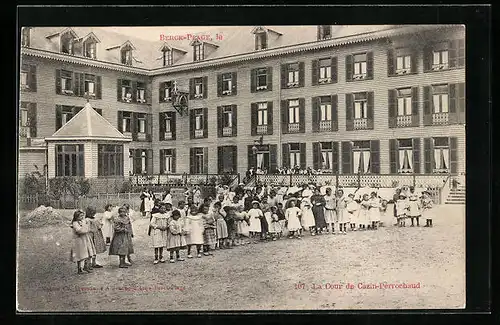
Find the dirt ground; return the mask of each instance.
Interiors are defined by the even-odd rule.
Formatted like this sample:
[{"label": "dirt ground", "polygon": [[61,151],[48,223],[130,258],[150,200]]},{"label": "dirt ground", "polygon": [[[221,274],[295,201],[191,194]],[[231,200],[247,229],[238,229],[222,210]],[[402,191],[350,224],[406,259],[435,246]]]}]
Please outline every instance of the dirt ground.
[{"label": "dirt ground", "polygon": [[[394,220],[390,215],[385,220],[385,226],[376,231],[353,232],[343,235],[304,236],[301,240],[291,239],[247,245],[228,250],[217,250],[213,256],[192,259],[181,262],[153,265],[153,252],[147,232],[147,219],[137,219],[134,223],[134,245],[136,253],[133,257],[134,265],[127,269],[118,269],[118,257],[101,254],[97,259],[105,268],[94,270],[93,274],[77,275],[76,264],[69,262],[71,231],[69,227],[53,226],[35,229],[18,229],[18,310],[23,311],[179,311],[211,310],[376,309],[464,308],[465,302],[465,206],[437,206],[434,228],[415,227],[398,228],[393,226]],[[380,282],[390,284],[418,284],[419,288],[380,288]]]}]

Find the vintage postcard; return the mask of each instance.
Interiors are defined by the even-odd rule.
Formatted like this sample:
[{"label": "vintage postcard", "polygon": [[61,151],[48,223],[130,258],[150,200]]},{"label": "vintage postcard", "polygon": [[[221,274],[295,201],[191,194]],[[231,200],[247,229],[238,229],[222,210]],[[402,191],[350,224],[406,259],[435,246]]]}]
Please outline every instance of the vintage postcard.
[{"label": "vintage postcard", "polygon": [[371,310],[398,309],[465,309],[465,161],[465,25],[290,25],[278,26],[21,27],[20,43],[18,126],[18,189],[17,310],[38,312],[132,311]]}]

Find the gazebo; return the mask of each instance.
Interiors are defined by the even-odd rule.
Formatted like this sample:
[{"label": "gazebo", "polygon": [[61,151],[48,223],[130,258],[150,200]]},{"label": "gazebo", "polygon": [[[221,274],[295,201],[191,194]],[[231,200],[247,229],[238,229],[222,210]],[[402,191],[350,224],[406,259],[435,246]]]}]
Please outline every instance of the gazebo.
[{"label": "gazebo", "polygon": [[64,176],[78,176],[87,178],[108,177],[123,177],[129,174],[130,167],[128,158],[129,144],[133,139],[122,134],[107,120],[94,110],[88,101],[83,109],[51,136],[44,139],[47,143],[48,174],[49,178]]}]

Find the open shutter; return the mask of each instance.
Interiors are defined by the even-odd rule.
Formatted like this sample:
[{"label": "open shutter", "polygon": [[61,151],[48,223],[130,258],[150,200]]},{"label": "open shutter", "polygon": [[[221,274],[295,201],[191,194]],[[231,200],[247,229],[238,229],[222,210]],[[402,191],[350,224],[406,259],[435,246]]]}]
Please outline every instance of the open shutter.
[{"label": "open shutter", "polygon": [[222,74],[218,74],[217,77],[217,96],[220,97],[222,96]]},{"label": "open shutter", "polygon": [[195,78],[191,78],[190,80],[189,78],[189,99],[192,100],[194,99],[195,91]]},{"label": "open shutter", "polygon": [[251,135],[253,136],[257,135],[257,130],[258,116],[258,108],[257,103],[251,103]]},{"label": "open shutter", "polygon": [[448,42],[448,58],[449,66],[450,68],[454,68],[457,67],[457,63],[458,45],[459,42],[457,38],[457,40],[452,40]]},{"label": "open shutter", "polygon": [[299,127],[299,131],[300,133],[304,133],[305,131],[305,99],[303,98],[299,98],[299,122],[300,120]]},{"label": "open shutter", "polygon": [[60,105],[56,105],[56,131],[61,128],[62,124],[62,106]]},{"label": "open shutter", "polygon": [[281,100],[281,122],[282,134],[287,134],[288,132],[288,101],[286,100]]},{"label": "open shutter", "polygon": [[80,84],[81,80],[80,75],[82,74],[78,73],[73,73],[72,76],[73,76],[72,80],[73,86],[73,92],[74,96],[80,96]]},{"label": "open shutter", "polygon": [[204,76],[203,78],[202,76],[202,87],[203,97],[205,100],[208,96],[208,76]]},{"label": "open shutter", "polygon": [[432,109],[431,111],[432,103],[431,90],[431,86],[424,86],[423,109],[423,115],[424,113],[423,120],[423,125],[426,126],[432,125]]},{"label": "open shutter", "polygon": [[306,143],[300,143],[300,165],[301,169],[306,169]]},{"label": "open shutter", "polygon": [[123,132],[123,127],[122,129],[123,123],[123,113],[122,111],[118,111],[117,114],[117,128],[122,134]]},{"label": "open shutter", "polygon": [[332,131],[338,131],[338,95],[332,95],[331,98],[331,107],[332,113],[331,111],[332,117]]},{"label": "open shutter", "polygon": [[146,132],[147,130],[146,136],[146,140],[150,142],[152,141],[153,135],[152,136],[153,129],[152,125],[153,123],[152,114],[146,114]]},{"label": "open shutter", "polygon": [[449,151],[450,171],[452,173],[457,173],[458,171],[458,166],[457,147],[458,145],[456,137],[450,137],[449,140]]},{"label": "open shutter", "polygon": [[396,127],[397,105],[397,90],[393,89],[389,89],[388,92],[388,100],[389,128],[394,128]]},{"label": "open shutter", "polygon": [[171,124],[172,140],[176,140],[176,116],[177,116],[176,112],[171,112]]},{"label": "open shutter", "polygon": [[458,89],[457,84],[449,84],[448,86],[449,98],[449,104],[448,123],[450,124],[454,124],[458,123],[457,105],[458,103]]},{"label": "open shutter", "polygon": [[220,146],[218,147],[217,148],[217,162],[218,174],[222,174],[223,172],[224,151],[224,147]]},{"label": "open shutter", "polygon": [[353,59],[353,55],[347,55],[345,59],[346,69],[346,81],[352,81],[354,65]]},{"label": "open shutter", "polygon": [[412,102],[412,126],[419,126],[419,99],[418,101],[419,95],[419,88],[417,87],[413,87],[411,88]]},{"label": "open shutter", "polygon": [[368,92],[367,93],[367,129],[374,129],[374,92],[372,91]]},{"label": "open shutter", "polygon": [[132,112],[131,130],[132,135],[132,139],[133,141],[137,141],[138,139],[138,133],[137,135],[138,129],[138,113],[134,112]]},{"label": "open shutter", "polygon": [[195,156],[195,152],[196,148],[190,148],[190,174],[195,174],[196,172]]},{"label": "open shutter", "polygon": [[176,149],[171,149],[172,156],[172,160],[171,165],[172,163],[171,169],[172,173],[176,173],[177,172],[176,167]]},{"label": "open shutter", "polygon": [[32,138],[36,138],[37,136],[37,104],[35,103],[29,103],[28,110],[28,117],[30,132],[30,137]]},{"label": "open shutter", "polygon": [[321,152],[320,143],[318,142],[314,142],[312,143],[313,149],[313,169],[316,170],[320,169],[321,167],[321,163],[320,165],[321,159]]},{"label": "open shutter", "polygon": [[318,85],[318,83],[319,75],[318,77],[319,71],[319,61],[317,60],[313,60],[312,63],[312,71],[311,69],[312,75],[312,85]]},{"label": "open shutter", "polygon": [[395,60],[394,49],[388,49],[387,54],[387,62],[388,76],[393,76],[395,73],[395,66],[394,62]]},{"label": "open shutter", "polygon": [[305,81],[305,77],[304,62],[299,62],[299,87],[304,87]]},{"label": "open shutter", "polygon": [[62,91],[61,86],[61,70],[57,69],[56,72],[56,78],[55,82],[56,94],[61,94]]},{"label": "open shutter", "polygon": [[164,149],[160,149],[159,152],[160,166],[159,170],[161,175],[165,173],[165,151]]},{"label": "open shutter", "polygon": [[96,99],[102,99],[102,77],[100,76],[96,76]]},{"label": "open shutter", "polygon": [[222,132],[223,126],[223,107],[221,106],[217,106],[217,135],[219,138],[223,136],[223,130]]},{"label": "open shutter", "polygon": [[390,139],[389,142],[389,151],[390,169],[390,173],[393,174],[397,174],[398,172],[399,163],[398,146],[398,140],[396,139]]},{"label": "open shutter", "polygon": [[208,174],[208,147],[204,147],[203,150],[203,172],[204,174]]},{"label": "open shutter", "polygon": [[203,134],[204,138],[207,138],[208,136],[208,108],[206,107],[204,108],[203,109]]},{"label": "open shutter", "polygon": [[231,94],[233,95],[237,95],[237,72],[232,72],[232,85]]},{"label": "open shutter", "polygon": [[270,153],[270,173],[275,173],[277,169],[277,145],[273,144],[275,145],[269,145]]},{"label": "open shutter", "polygon": [[413,48],[411,52],[411,73],[417,73],[418,71],[418,61],[419,53],[417,49],[415,48]]},{"label": "open shutter", "polygon": [[85,74],[81,73],[80,74],[80,80],[78,84],[79,86],[79,96],[84,96],[85,94]]},{"label": "open shutter", "polygon": [[457,105],[458,123],[463,124],[465,124],[466,120],[465,112],[466,104],[465,97],[466,93],[465,88],[465,83],[459,83],[458,85],[457,83],[458,90]]},{"label": "open shutter", "polygon": [[257,70],[258,69],[252,69],[251,72],[250,76],[251,80],[251,91],[252,93],[256,92],[256,82],[257,74],[256,76]]},{"label": "open shutter", "polygon": [[374,174],[379,174],[380,172],[380,140],[371,140],[370,143],[370,150],[371,152],[370,157],[370,161],[371,173]]},{"label": "open shutter", "polygon": [[189,111],[189,122],[190,128],[189,126],[190,139],[194,139],[195,129],[195,110],[193,109]]},{"label": "open shutter", "polygon": [[165,102],[165,96],[166,82],[160,82],[159,85],[159,102]]},{"label": "open shutter", "polygon": [[433,173],[434,160],[434,156],[433,139],[431,138],[425,138],[424,141],[424,173],[429,174]]},{"label": "open shutter", "polygon": [[331,75],[332,83],[337,83],[338,81],[338,59],[337,57],[333,57],[331,60]]},{"label": "open shutter", "polygon": [[[30,91],[36,92],[37,90],[37,85],[36,70],[36,66],[34,65],[30,65],[29,72],[29,76],[28,76]],[[59,81],[60,83],[60,78]]]},{"label": "open shutter", "polygon": [[413,148],[413,171],[415,174],[419,174],[421,173],[420,160],[420,153],[421,149],[420,138],[413,138],[412,142]]},{"label": "open shutter", "polygon": [[366,79],[373,79],[374,77],[374,67],[373,52],[369,51],[366,56],[367,58],[367,75]]},{"label": "open shutter", "polygon": [[147,163],[146,161],[147,167],[147,174],[149,175],[153,175],[153,151],[152,149],[148,149],[147,152]]},{"label": "open shutter", "polygon": [[342,174],[351,174],[352,172],[352,143],[349,141],[343,141],[342,144]]},{"label": "open shutter", "polygon": [[272,91],[273,79],[273,68],[271,67],[267,67],[267,89],[268,91]]},{"label": "open shutter", "polygon": [[345,95],[346,103],[346,130],[351,132],[354,128],[354,96],[352,93],[348,93]]},{"label": "open shutter", "polygon": [[281,67],[281,75],[280,73],[281,81],[281,87],[282,89],[287,88],[287,66],[286,64],[282,64]]},{"label": "open shutter", "polygon": [[164,112],[160,112],[159,115],[159,141],[161,141],[165,140],[165,136],[164,138],[165,132],[165,117],[166,117]]},{"label": "open shutter", "polygon": [[332,167],[333,173],[338,173],[339,171],[339,146],[338,142],[332,142]]},{"label": "open shutter", "polygon": [[237,105],[233,105],[231,106],[232,114],[232,136],[237,136]]},{"label": "open shutter", "polygon": [[312,122],[312,132],[319,132],[319,127],[320,119],[319,114],[320,116],[319,109],[319,103],[320,97],[312,97]]},{"label": "open shutter", "polygon": [[425,47],[423,50],[423,56],[424,72],[429,71],[431,70],[432,64],[432,48],[430,47]]},{"label": "open shutter", "polygon": [[251,168],[251,167],[255,167],[256,163],[256,158],[253,152],[252,147],[253,147],[252,145],[248,145],[247,154],[247,170]]},{"label": "open shutter", "polygon": [[238,166],[238,157],[237,146],[231,146],[232,152],[232,170],[234,174],[237,174]]},{"label": "open shutter", "polygon": [[122,88],[121,90],[122,83],[122,79],[117,79],[117,99],[118,101],[122,101]]},{"label": "open shutter", "polygon": [[270,101],[268,102],[267,103],[267,113],[268,117],[267,122],[268,122],[267,129],[267,133],[268,135],[272,135],[273,133],[273,103],[274,102]]},{"label": "open shutter", "polygon": [[286,144],[282,144],[282,166],[284,167],[291,168],[294,166],[290,166],[289,155],[289,144],[285,143]]},{"label": "open shutter", "polygon": [[132,102],[137,102],[137,81],[131,81],[132,97]]}]

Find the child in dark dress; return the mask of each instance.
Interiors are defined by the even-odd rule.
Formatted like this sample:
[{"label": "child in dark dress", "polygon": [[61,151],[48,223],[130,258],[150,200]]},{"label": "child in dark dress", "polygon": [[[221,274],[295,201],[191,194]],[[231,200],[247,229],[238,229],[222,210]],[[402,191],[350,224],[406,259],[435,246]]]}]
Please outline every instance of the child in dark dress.
[{"label": "child in dark dress", "polygon": [[125,262],[125,257],[133,253],[134,253],[132,242],[133,235],[131,221],[128,215],[128,211],[125,207],[121,207],[118,211],[118,217],[114,221],[114,235],[110,245],[109,255],[118,255],[120,260],[119,268],[127,268],[128,266]]}]

